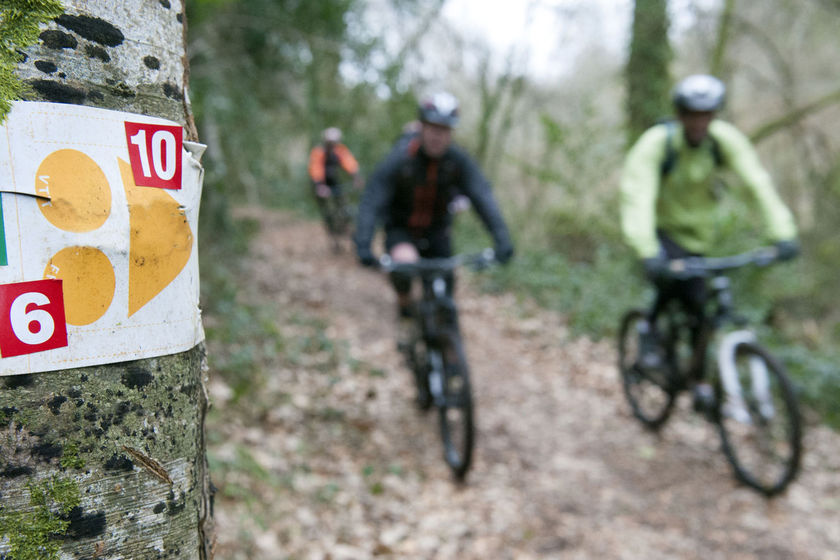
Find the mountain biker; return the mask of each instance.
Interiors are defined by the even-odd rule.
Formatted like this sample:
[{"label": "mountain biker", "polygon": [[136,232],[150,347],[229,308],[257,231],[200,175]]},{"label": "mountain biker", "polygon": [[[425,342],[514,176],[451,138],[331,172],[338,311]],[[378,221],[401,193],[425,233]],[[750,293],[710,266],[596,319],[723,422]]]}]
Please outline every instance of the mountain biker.
[{"label": "mountain biker", "polygon": [[[419,134],[397,144],[377,167],[370,178],[360,202],[355,237],[358,259],[363,265],[372,266],[377,262],[370,247],[377,225],[381,222],[385,231],[385,248],[395,262],[413,262],[420,258],[448,257],[452,255],[450,204],[460,193],[469,199],[494,241],[496,258],[504,264],[513,256],[514,248],[508,229],[493,197],[489,184],[475,163],[464,150],[452,142],[452,132],[458,121],[458,101],[449,92],[439,92],[422,99],[418,108]],[[410,279],[393,273],[391,280],[397,294],[399,317],[410,317]],[[447,288],[452,291],[452,281],[450,277]]]},{"label": "mountain biker", "polygon": [[337,203],[341,204],[343,195],[340,185],[340,175],[342,169],[351,176],[355,187],[360,188],[363,183],[359,171],[359,164],[349,149],[341,143],[342,133],[340,129],[335,127],[329,127],[322,132],[322,142],[311,149],[309,157],[308,171],[321,214],[326,221],[328,213],[327,199],[334,197]]},{"label": "mountain biker", "polygon": [[[712,248],[718,193],[714,187],[716,167],[732,170],[751,193],[765,223],[767,236],[777,247],[780,259],[789,259],[798,255],[797,231],[792,214],[776,192],[769,174],[762,165],[749,139],[732,125],[716,118],[716,112],[724,105],[725,85],[712,75],[690,75],[678,83],[671,94],[677,120],[657,124],[643,133],[626,155],[621,179],[621,227],[626,241],[641,260],[647,277],[654,285],[657,293],[648,321],[648,332],[642,335],[642,361],[646,367],[661,367],[661,358],[656,351],[656,334],[653,328],[657,314],[672,299],[678,299],[694,319],[694,342],[699,337],[707,298],[703,279],[669,280],[667,274],[668,259],[705,255]],[[693,373],[695,404],[698,408],[708,404],[713,395],[711,387],[702,381],[703,367],[700,363]]]}]

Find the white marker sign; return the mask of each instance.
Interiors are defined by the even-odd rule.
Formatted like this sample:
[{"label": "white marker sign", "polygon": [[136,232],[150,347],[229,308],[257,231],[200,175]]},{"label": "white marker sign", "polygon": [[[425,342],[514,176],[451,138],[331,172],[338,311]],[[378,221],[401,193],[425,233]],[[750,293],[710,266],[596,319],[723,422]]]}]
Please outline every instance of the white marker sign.
[{"label": "white marker sign", "polygon": [[181,126],[163,119],[81,106],[35,102],[17,102],[0,132],[0,197],[3,226],[0,237],[0,375],[22,374],[139,359],[187,350],[204,339],[199,310],[198,260],[196,235],[203,171],[198,161],[204,146],[184,142]]}]

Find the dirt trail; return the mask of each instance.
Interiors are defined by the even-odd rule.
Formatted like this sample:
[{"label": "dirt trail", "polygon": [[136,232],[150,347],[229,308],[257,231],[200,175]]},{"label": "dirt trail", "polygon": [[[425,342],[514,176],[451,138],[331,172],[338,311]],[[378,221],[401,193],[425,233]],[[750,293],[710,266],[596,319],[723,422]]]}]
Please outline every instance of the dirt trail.
[{"label": "dirt trail", "polygon": [[[606,558],[625,559],[832,559],[840,556],[840,436],[820,426],[808,428],[803,472],[785,495],[770,502],[735,484],[712,426],[689,412],[684,401],[659,437],[645,432],[631,416],[619,388],[613,344],[569,337],[562,318],[511,297],[480,295],[466,281],[459,283],[458,298],[476,398],[478,439],[473,466],[464,487],[454,484],[442,459],[435,416],[414,410],[409,376],[395,350],[393,299],[385,277],[357,266],[350,254],[332,255],[320,226],[267,210],[248,209],[242,213],[259,221],[262,229],[241,272],[247,303],[278,306],[278,329],[290,333],[298,314],[320,318],[330,341],[346,341],[346,358],[328,372],[309,369],[304,356],[295,367],[279,364],[263,394],[278,403],[251,420],[223,415],[227,388],[216,378],[210,383],[223,417],[209,426],[212,455],[224,463],[246,449],[265,478],[259,485],[231,468],[213,475],[222,490],[216,504],[219,545],[217,559],[278,559],[282,558],[345,559],[381,558],[454,559]],[[257,488],[262,498],[235,499],[234,485]],[[364,371],[357,364],[370,364],[382,370]]]}]

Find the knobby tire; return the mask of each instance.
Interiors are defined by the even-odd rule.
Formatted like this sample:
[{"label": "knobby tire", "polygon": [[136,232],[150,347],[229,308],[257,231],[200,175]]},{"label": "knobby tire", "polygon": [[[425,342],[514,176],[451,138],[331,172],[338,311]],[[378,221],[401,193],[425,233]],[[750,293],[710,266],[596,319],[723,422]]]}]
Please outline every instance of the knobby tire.
[{"label": "knobby tire", "polygon": [[[669,380],[666,373],[645,371],[638,363],[641,352],[637,325],[646,319],[646,312],[640,309],[635,309],[626,313],[621,321],[618,340],[619,358],[619,369],[625,396],[635,417],[646,427],[652,430],[658,430],[668,419],[673,409],[676,392],[669,384]],[[665,363],[665,368],[674,365]]]},{"label": "knobby tire", "polygon": [[[409,367],[412,373],[416,389],[416,402],[419,409],[424,411],[430,409],[432,404],[432,398],[429,389],[429,373],[431,367],[427,344],[421,333],[422,325],[416,325],[416,330],[414,335],[411,340],[407,349],[407,358]],[[415,321],[419,320],[415,316]]]},{"label": "knobby tire", "polygon": [[[726,412],[726,396],[718,380],[716,384],[718,411],[715,419],[718,426],[724,453],[732,466],[737,479],[768,497],[781,493],[796,476],[800,465],[802,450],[802,423],[794,388],[781,364],[766,349],[755,343],[745,342],[735,346],[735,360],[744,395],[745,408],[750,418],[749,422],[740,422]],[[770,399],[760,397],[754,389],[748,369],[751,363],[763,363],[766,368],[770,391]],[[772,415],[762,404],[768,401],[772,403]]]},{"label": "knobby tire", "polygon": [[456,477],[460,480],[464,479],[470,466],[474,442],[473,407],[467,360],[460,335],[455,329],[449,329],[440,335],[436,345],[441,355],[443,366],[443,400],[434,403],[438,406],[441,436],[444,448],[444,458]]}]

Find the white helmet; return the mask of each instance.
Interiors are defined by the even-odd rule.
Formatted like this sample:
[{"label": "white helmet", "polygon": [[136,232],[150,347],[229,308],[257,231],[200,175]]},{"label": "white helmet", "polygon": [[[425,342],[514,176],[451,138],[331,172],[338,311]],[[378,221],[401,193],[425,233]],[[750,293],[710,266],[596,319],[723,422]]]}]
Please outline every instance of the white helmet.
[{"label": "white helmet", "polygon": [[322,137],[324,141],[328,142],[332,142],[336,143],[341,141],[342,133],[340,129],[335,127],[329,127],[323,131]]},{"label": "white helmet", "polygon": [[678,110],[703,112],[708,111],[715,111],[721,108],[725,97],[726,87],[720,80],[711,75],[698,74],[687,77],[678,83],[674,89],[672,95],[673,103]]},{"label": "white helmet", "polygon": [[431,123],[453,128],[457,125],[459,117],[459,109],[457,99],[450,93],[444,91],[432,94],[422,99],[418,107],[418,117],[421,122]]}]

